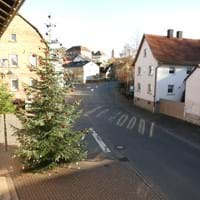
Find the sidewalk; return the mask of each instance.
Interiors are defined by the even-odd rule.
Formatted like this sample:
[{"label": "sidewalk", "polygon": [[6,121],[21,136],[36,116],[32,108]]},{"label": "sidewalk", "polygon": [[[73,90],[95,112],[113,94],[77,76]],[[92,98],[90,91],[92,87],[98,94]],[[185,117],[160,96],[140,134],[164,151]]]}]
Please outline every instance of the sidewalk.
[{"label": "sidewalk", "polygon": [[[14,151],[15,147],[9,147],[9,152],[3,152],[3,146],[1,143],[0,148],[0,177],[7,177],[7,174],[3,173],[7,169],[13,181],[19,200],[141,200],[153,200],[161,199],[152,189],[149,185],[144,182],[133,170],[126,166],[126,163],[107,159],[102,159],[90,160],[79,163],[72,164],[64,167],[55,169],[55,170],[43,173],[22,173],[20,163],[11,158]],[[10,188],[10,195],[13,200],[17,200],[14,194],[14,188]]]}]

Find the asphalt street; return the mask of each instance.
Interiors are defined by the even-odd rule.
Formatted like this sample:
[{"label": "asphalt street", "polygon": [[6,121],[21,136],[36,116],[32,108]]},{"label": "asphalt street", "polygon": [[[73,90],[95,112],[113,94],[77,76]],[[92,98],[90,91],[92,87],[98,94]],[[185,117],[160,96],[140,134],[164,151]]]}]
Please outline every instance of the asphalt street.
[{"label": "asphalt street", "polygon": [[93,132],[86,137],[89,142],[89,150],[97,152],[100,151],[109,156],[109,155],[126,162],[140,174],[144,177],[153,188],[161,193],[166,199],[175,200],[200,200],[200,132],[199,128],[177,120],[158,115],[153,114],[133,106],[132,101],[119,94],[116,82],[105,82],[103,83],[92,83],[77,87],[78,96],[82,99],[83,111],[82,116],[77,125],[80,129],[85,128],[92,128]]}]

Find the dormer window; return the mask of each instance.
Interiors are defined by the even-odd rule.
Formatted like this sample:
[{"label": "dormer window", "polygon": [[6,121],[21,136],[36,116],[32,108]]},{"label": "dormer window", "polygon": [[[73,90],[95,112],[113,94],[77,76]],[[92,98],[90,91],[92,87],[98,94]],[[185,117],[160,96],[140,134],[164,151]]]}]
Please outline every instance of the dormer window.
[{"label": "dormer window", "polygon": [[143,53],[143,57],[147,57],[147,49],[145,48]]}]

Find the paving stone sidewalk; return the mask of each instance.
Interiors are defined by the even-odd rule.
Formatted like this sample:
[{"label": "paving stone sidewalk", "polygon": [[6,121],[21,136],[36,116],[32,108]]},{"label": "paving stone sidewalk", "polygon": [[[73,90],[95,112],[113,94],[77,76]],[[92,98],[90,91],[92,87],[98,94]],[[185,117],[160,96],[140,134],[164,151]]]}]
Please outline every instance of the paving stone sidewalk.
[{"label": "paving stone sidewalk", "polygon": [[[9,173],[16,190],[17,195],[19,200],[153,200],[162,199],[157,193],[153,191],[151,187],[147,184],[132,170],[123,163],[118,161],[105,159],[100,159],[84,161],[85,162],[71,164],[64,167],[55,169],[55,170],[43,173],[22,173],[20,163],[11,157],[16,147],[9,146],[9,152],[4,152],[3,144],[0,144],[0,176],[8,177],[5,173],[7,169]],[[14,188],[10,188],[10,195],[12,199],[17,200],[17,198],[13,194]]]}]

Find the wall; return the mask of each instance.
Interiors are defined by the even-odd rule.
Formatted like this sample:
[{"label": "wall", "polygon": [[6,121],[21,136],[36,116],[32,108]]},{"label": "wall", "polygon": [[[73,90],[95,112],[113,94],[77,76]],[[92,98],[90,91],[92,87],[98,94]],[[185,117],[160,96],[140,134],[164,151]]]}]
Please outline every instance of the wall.
[{"label": "wall", "polygon": [[[10,67],[9,61],[7,67],[4,67],[0,66],[0,72],[6,73],[6,77],[5,76],[4,82],[7,83],[9,88],[11,87],[10,85],[11,79],[15,78],[19,80],[19,90],[15,92],[12,92],[14,96],[14,98],[20,98],[25,99],[25,95],[23,87],[23,84],[29,84],[31,78],[35,78],[36,76],[34,73],[29,70],[30,62],[29,57],[34,54],[43,56],[43,52],[38,48],[44,48],[47,46],[43,43],[41,43],[41,38],[40,36],[32,26],[25,21],[19,16],[15,16],[13,20],[10,24],[6,31],[4,33],[0,40],[0,59],[4,58],[9,60],[9,55],[12,54],[17,54],[18,56],[18,66],[16,67]],[[17,41],[15,42],[10,41],[10,35],[12,34],[16,34],[17,36]],[[13,72],[9,76],[7,73],[9,71]]]},{"label": "wall", "polygon": [[148,101],[144,99],[140,98],[134,98],[134,104],[139,107],[143,108],[149,111],[153,112],[154,106],[154,105],[153,101]]},{"label": "wall", "polygon": [[89,80],[93,80],[95,77],[95,76],[99,75],[99,66],[92,62],[87,63],[86,65],[84,65],[83,69],[84,67],[83,71],[84,69],[84,83]]},{"label": "wall", "polygon": [[160,102],[160,108],[159,112],[166,115],[180,119],[184,120],[184,103],[180,102],[173,101],[161,99]]},{"label": "wall", "polygon": [[[183,66],[167,65],[163,65],[158,68],[157,77],[156,96],[156,101],[159,101],[160,99],[164,99],[176,101],[181,101],[182,97],[183,97],[183,93],[185,90],[184,79],[189,75],[185,72],[187,72],[187,66]],[[168,86],[169,84],[174,85],[174,93],[172,94],[168,94]],[[175,67],[175,72],[174,74],[170,74],[169,71],[169,67]]]},{"label": "wall", "polygon": [[200,97],[199,92],[200,78],[200,70],[198,67],[191,76],[187,79],[186,83],[186,87],[185,104],[185,119],[190,122],[200,125]]}]

